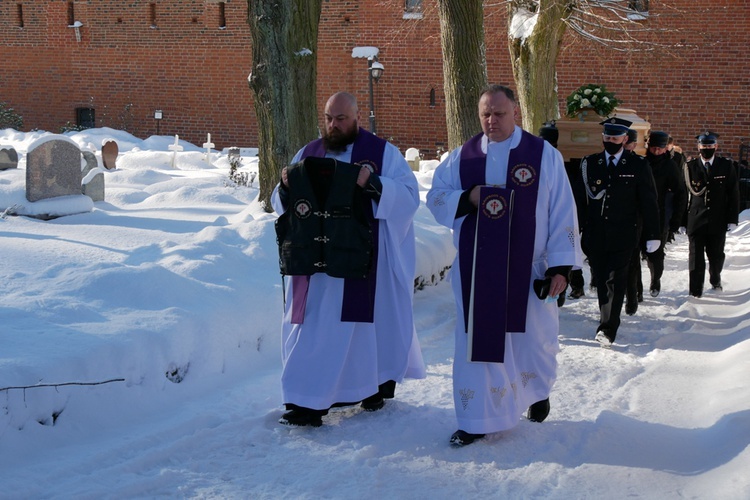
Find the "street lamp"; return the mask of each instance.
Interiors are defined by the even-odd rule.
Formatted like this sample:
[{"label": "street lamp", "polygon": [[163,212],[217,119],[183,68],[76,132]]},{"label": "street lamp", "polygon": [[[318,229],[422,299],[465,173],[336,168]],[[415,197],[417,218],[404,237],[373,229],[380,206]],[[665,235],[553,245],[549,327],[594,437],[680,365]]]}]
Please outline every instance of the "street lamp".
[{"label": "street lamp", "polygon": [[156,121],[157,129],[157,131],[156,136],[160,135],[159,129],[159,125],[161,120],[163,116],[162,110],[155,110],[154,114],[154,118]]},{"label": "street lamp", "polygon": [[373,80],[376,84],[384,72],[384,66],[377,61],[377,56],[372,56],[368,58],[369,87],[370,111],[369,120],[371,133],[376,134],[376,130],[373,85]]}]

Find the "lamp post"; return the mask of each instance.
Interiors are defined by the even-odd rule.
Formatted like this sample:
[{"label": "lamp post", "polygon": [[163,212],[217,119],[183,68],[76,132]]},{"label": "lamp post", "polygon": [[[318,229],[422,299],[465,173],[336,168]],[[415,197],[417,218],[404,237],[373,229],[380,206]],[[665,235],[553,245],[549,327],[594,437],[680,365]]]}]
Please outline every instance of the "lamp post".
[{"label": "lamp post", "polygon": [[370,114],[369,116],[370,132],[376,134],[375,110],[374,105],[374,101],[373,82],[377,83],[384,71],[384,66],[377,61],[377,56],[372,56],[368,58],[369,88],[369,94]]},{"label": "lamp post", "polygon": [[154,114],[154,118],[156,121],[157,129],[157,131],[156,136],[160,135],[159,127],[161,119],[162,119],[163,115],[162,110],[155,110]]}]

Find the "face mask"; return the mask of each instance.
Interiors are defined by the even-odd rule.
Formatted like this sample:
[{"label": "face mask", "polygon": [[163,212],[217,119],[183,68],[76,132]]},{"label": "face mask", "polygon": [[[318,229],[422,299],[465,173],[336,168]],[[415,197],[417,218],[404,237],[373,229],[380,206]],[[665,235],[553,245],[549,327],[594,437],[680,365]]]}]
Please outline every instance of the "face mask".
[{"label": "face mask", "polygon": [[618,153],[623,146],[622,144],[615,143],[603,141],[603,145],[606,152],[611,155]]},{"label": "face mask", "polygon": [[708,149],[708,148],[705,149],[700,149],[700,153],[703,158],[703,159],[708,160],[712,159],[716,150],[713,148]]},{"label": "face mask", "polygon": [[668,152],[663,154],[659,155],[653,153],[649,150],[647,150],[646,157],[648,160],[653,161],[657,161],[661,159],[666,158],[669,153]]}]

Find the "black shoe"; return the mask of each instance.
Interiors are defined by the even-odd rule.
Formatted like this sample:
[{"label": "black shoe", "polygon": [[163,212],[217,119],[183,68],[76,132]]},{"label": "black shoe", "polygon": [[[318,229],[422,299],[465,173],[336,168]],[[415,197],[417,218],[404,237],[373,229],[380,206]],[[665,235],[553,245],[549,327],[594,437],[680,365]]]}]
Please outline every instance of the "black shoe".
[{"label": "black shoe", "polygon": [[625,310],[626,314],[631,316],[635,314],[637,312],[638,306],[638,302],[636,301],[630,301],[626,303],[626,307]]},{"label": "black shoe", "polygon": [[540,423],[544,421],[547,417],[550,411],[550,407],[549,398],[537,402],[531,405],[528,410],[527,415],[528,420]]},{"label": "black shoe", "polygon": [[384,398],[379,394],[381,393],[377,393],[363,400],[361,403],[362,408],[366,411],[371,412],[377,411],[383,408],[385,404]]},{"label": "black shoe", "polygon": [[585,294],[583,288],[572,288],[570,293],[567,298],[573,299],[577,299],[584,296]]},{"label": "black shoe", "polygon": [[659,295],[660,291],[660,280],[657,279],[652,281],[650,288],[650,294],[652,297],[656,297]]},{"label": "black shoe", "polygon": [[638,292],[637,295],[637,302],[639,303],[643,302],[643,294],[642,292]]},{"label": "black shoe", "polygon": [[462,430],[458,430],[453,433],[450,439],[450,443],[457,446],[463,446],[471,444],[476,440],[485,437],[485,434],[474,434],[468,433]]},{"label": "black shoe", "polygon": [[599,329],[596,333],[595,340],[600,343],[602,347],[609,348],[613,344],[614,340],[614,336],[606,329]]},{"label": "black shoe", "polygon": [[702,291],[690,291],[690,295],[697,298],[701,298],[702,296]]},{"label": "black shoe", "polygon": [[716,291],[723,291],[723,288],[721,283],[714,285],[712,285],[712,289]]},{"label": "black shoe", "polygon": [[322,416],[327,414],[327,410],[317,410],[301,407],[297,407],[286,413],[279,419],[279,423],[283,425],[296,426],[307,426],[318,427],[322,426]]}]

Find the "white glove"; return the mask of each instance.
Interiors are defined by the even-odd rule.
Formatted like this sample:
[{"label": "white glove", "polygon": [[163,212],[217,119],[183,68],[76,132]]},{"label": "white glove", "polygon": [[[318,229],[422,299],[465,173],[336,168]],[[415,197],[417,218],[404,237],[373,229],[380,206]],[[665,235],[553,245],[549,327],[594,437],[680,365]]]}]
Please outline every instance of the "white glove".
[{"label": "white glove", "polygon": [[730,232],[736,229],[737,228],[737,224],[730,223],[727,227],[727,231]]},{"label": "white glove", "polygon": [[648,240],[646,243],[646,252],[648,253],[652,253],[658,250],[661,244],[661,240]]},{"label": "white glove", "polygon": [[681,234],[686,234],[686,227],[682,226],[680,228],[679,226],[678,233]]}]

